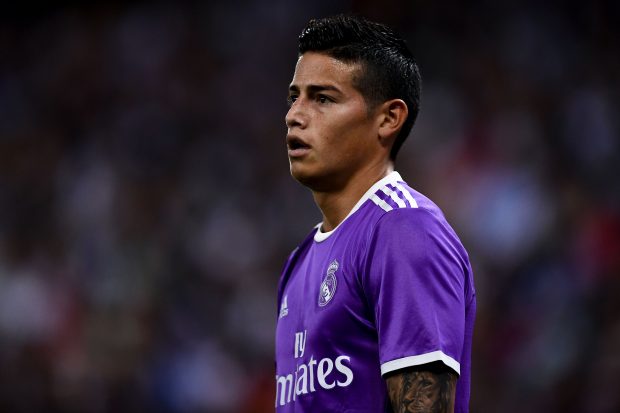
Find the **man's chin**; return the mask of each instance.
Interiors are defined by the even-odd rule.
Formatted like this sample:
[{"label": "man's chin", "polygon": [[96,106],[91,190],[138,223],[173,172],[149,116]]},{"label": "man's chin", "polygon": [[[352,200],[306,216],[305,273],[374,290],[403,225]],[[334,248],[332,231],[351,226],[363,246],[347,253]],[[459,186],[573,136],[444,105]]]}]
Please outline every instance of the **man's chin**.
[{"label": "man's chin", "polygon": [[290,168],[290,172],[292,177],[297,181],[303,185],[308,186],[316,179],[314,174],[306,168],[301,167],[292,163],[291,162]]},{"label": "man's chin", "polygon": [[325,172],[316,171],[309,168],[303,168],[298,165],[291,164],[290,171],[293,178],[304,186],[315,192],[329,192],[335,189],[338,185],[338,179],[334,179],[335,176]]},{"label": "man's chin", "polygon": [[301,165],[297,162],[291,162],[290,167],[290,172],[292,177],[302,185],[307,187],[312,190],[319,185],[320,181],[322,180],[319,173],[306,166],[308,165]]}]

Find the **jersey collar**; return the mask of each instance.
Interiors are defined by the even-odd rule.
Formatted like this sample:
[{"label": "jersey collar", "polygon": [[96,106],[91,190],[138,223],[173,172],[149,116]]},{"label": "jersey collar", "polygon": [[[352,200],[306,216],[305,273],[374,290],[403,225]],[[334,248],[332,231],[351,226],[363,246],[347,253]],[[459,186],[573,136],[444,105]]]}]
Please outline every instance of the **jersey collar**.
[{"label": "jersey collar", "polygon": [[382,187],[388,184],[393,184],[397,182],[402,182],[402,178],[398,172],[392,171],[369,188],[366,192],[355,205],[348,214],[338,226],[332,230],[327,232],[322,232],[321,229],[323,222],[321,222],[315,226],[316,230],[314,237],[314,241],[321,242],[328,238],[352,215],[375,193]]}]

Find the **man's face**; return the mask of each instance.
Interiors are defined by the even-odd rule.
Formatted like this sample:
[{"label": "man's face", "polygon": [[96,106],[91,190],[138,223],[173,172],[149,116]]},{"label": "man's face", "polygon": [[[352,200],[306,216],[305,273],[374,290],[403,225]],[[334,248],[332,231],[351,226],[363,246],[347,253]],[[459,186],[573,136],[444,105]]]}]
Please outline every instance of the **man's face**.
[{"label": "man's face", "polygon": [[367,105],[361,93],[353,85],[353,80],[360,70],[359,65],[345,63],[323,54],[308,51],[299,58],[289,90],[289,101],[291,105],[286,117],[288,154],[292,176],[306,186],[315,191],[327,191],[341,189],[354,175],[377,159],[379,142],[377,131],[378,122],[375,117],[369,114]]}]

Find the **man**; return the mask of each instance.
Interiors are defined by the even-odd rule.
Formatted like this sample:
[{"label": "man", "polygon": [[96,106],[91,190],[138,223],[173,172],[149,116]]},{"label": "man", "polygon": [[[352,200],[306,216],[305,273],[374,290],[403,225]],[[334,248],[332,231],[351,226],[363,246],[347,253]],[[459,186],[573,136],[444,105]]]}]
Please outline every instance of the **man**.
[{"label": "man", "polygon": [[299,57],[289,91],[290,108],[286,116],[288,153],[292,177],[310,189],[324,219],[289,257],[281,277],[278,293],[279,312],[276,335],[276,412],[468,412],[471,343],[475,308],[475,296],[472,274],[466,251],[436,205],[408,186],[394,169],[394,161],[415,120],[419,104],[420,76],[414,60],[402,39],[386,26],[347,15],[310,21],[299,37]]}]

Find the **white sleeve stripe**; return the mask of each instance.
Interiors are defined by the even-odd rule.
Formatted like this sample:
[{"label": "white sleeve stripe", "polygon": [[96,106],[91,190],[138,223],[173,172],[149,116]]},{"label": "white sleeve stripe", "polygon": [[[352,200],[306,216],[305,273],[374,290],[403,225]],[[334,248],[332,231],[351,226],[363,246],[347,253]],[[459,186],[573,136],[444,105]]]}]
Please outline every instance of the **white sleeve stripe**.
[{"label": "white sleeve stripe", "polygon": [[391,211],[393,208],[383,200],[379,198],[376,194],[374,194],[371,196],[371,200],[377,205],[387,212]]},{"label": "white sleeve stripe", "polygon": [[436,351],[420,355],[405,357],[389,361],[381,365],[381,374],[384,375],[387,373],[403,368],[421,365],[437,361],[441,361],[447,366],[451,368],[460,376],[460,363],[451,357],[439,350]]},{"label": "white sleeve stripe", "polygon": [[412,208],[418,208],[417,202],[415,200],[409,192],[398,182],[396,182],[395,185],[404,195],[407,200]]},{"label": "white sleeve stripe", "polygon": [[385,186],[381,188],[382,192],[391,197],[392,200],[401,208],[405,208],[406,206],[405,202],[401,199],[397,195],[394,190],[386,186]]}]

